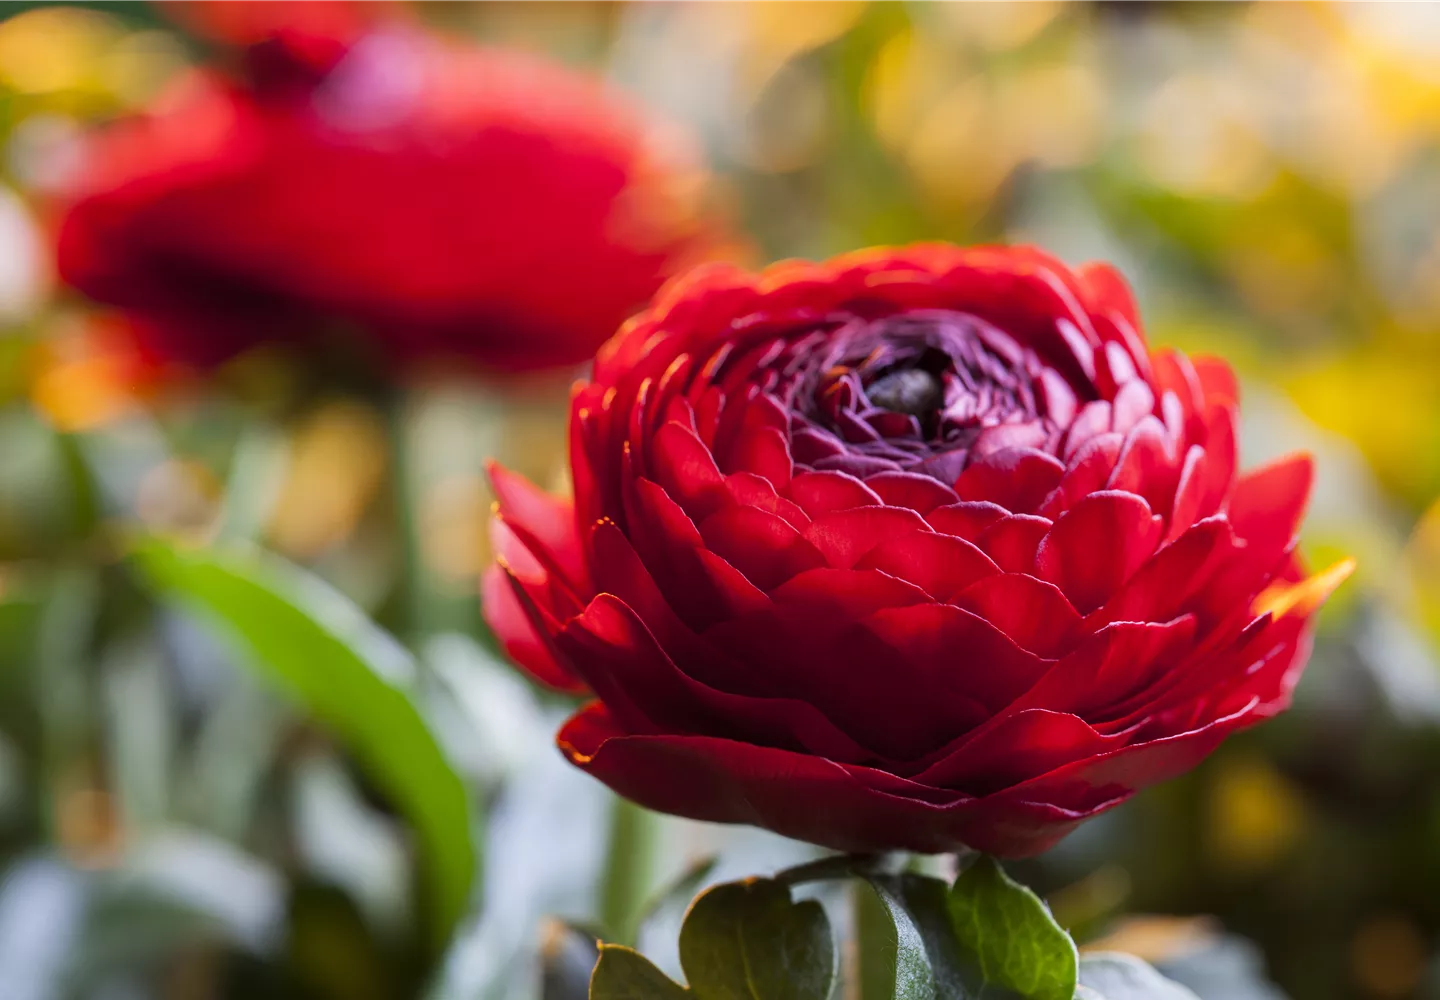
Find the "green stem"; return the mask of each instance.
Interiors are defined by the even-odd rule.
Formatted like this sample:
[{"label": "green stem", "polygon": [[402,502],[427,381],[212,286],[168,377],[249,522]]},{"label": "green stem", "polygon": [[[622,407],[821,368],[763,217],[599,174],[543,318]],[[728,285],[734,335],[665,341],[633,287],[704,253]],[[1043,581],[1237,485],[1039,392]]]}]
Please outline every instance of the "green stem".
[{"label": "green stem", "polygon": [[54,439],[71,484],[71,529],[75,538],[88,538],[93,534],[102,516],[104,504],[101,488],[95,477],[86,453],[84,440],[77,433],[57,432]]},{"label": "green stem", "polygon": [[64,793],[64,782],[73,779],[75,767],[86,759],[92,711],[86,665],[102,598],[97,576],[88,566],[64,564],[55,572],[40,623],[37,640],[36,679],[42,730],[42,759],[46,778],[44,818],[52,842],[58,841],[58,795]]},{"label": "green stem", "polygon": [[844,854],[827,856],[782,871],[773,876],[774,880],[789,885],[795,885],[810,882],[838,880],[877,874],[893,874],[903,867],[904,855],[890,854]]},{"label": "green stem", "polygon": [[[443,597],[432,584],[424,554],[422,528],[418,511],[426,482],[424,466],[414,460],[422,440],[418,427],[416,399],[398,385],[388,391],[382,402],[387,427],[390,465],[389,473],[395,512],[395,529],[401,552],[396,584],[396,598],[393,602],[394,632],[416,655],[416,662],[421,668],[419,682],[423,687],[435,684],[435,677],[428,669],[425,658],[426,639],[442,630],[445,619],[439,606]],[[484,839],[482,833],[474,846],[474,873],[471,889],[472,899],[478,899],[484,874]],[[485,829],[485,805],[481,796],[472,796],[472,828],[481,831]],[[425,713],[423,698],[420,710]]]},{"label": "green stem", "polygon": [[600,921],[615,943],[632,944],[638,931],[638,924],[650,891],[654,873],[654,856],[658,830],[656,815],[625,799],[617,797],[612,805],[609,843],[600,896]]},{"label": "green stem", "polygon": [[236,443],[226,486],[219,538],[231,542],[253,542],[259,538],[271,516],[284,475],[289,445],[280,429],[262,418],[249,417]]},{"label": "green stem", "polygon": [[386,401],[385,412],[388,426],[390,450],[390,473],[396,516],[396,529],[401,551],[401,559],[397,582],[398,600],[395,605],[398,625],[397,632],[412,648],[417,649],[429,623],[422,542],[417,511],[418,490],[414,465],[411,459],[411,409],[407,395],[397,388]]}]

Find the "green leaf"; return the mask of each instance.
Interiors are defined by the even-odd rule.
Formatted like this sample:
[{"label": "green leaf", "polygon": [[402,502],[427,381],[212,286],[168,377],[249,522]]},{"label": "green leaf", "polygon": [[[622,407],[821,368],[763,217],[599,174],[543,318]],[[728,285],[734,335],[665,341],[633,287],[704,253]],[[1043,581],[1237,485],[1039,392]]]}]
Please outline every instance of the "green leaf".
[{"label": "green leaf", "polygon": [[972,965],[962,951],[951,920],[948,903],[948,888],[945,882],[935,878],[916,874],[902,874],[893,876],[871,876],[867,880],[890,912],[901,909],[918,933],[933,984],[933,994],[937,1000],[966,1000],[973,995],[968,988],[967,972]]},{"label": "green leaf", "polygon": [[793,903],[788,886],[771,880],[756,879],[716,886],[697,898],[682,925],[679,943],[680,959],[692,993],[701,1000],[827,1000],[833,984],[835,959],[832,932],[822,906],[812,899]]},{"label": "green leaf", "polygon": [[410,695],[415,667],[407,652],[344,597],[303,571],[253,550],[226,552],[181,549],[156,538],[135,544],[131,558],[157,591],[199,612],[233,638],[250,663],[273,680],[340,738],[414,827],[422,846],[426,891],[435,910],[435,934],[443,942],[464,910],[478,865],[469,799],[464,784],[450,765]]},{"label": "green leaf", "polygon": [[1199,1000],[1195,993],[1186,987],[1167,979],[1147,963],[1131,955],[1119,953],[1093,953],[1081,958],[1079,965],[1079,984],[1075,993],[1075,1000]]},{"label": "green leaf", "polygon": [[647,959],[634,950],[620,945],[601,944],[599,959],[591,976],[589,994],[590,1000],[683,1000],[692,996],[689,991],[674,983]]},{"label": "green leaf", "polygon": [[857,929],[860,951],[860,1000],[959,1000],[966,995],[954,963],[956,943],[945,906],[945,883],[919,876],[873,876],[865,878],[871,891],[857,887]]},{"label": "green leaf", "polygon": [[1028,1000],[1073,1000],[1077,979],[1078,954],[1072,937],[1056,923],[1047,906],[1030,889],[1010,879],[994,859],[983,855],[958,877],[949,894],[949,906],[956,933],[962,945],[974,956],[985,984],[994,984],[1009,988]]}]

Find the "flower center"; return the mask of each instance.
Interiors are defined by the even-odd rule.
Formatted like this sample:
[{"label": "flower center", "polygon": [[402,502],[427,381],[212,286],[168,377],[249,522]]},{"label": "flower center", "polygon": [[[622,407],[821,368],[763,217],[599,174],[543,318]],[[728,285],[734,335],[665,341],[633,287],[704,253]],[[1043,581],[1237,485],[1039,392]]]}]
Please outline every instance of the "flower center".
[{"label": "flower center", "polygon": [[1004,447],[1052,447],[1058,443],[1059,429],[1048,417],[1047,390],[1041,384],[1044,364],[1015,338],[977,316],[944,310],[918,310],[875,318],[854,316],[792,340],[788,350],[772,350],[762,363],[771,373],[773,392],[790,413],[792,453],[799,463],[818,469],[836,468],[862,476],[887,469],[913,470],[950,483],[973,455]]},{"label": "flower center", "polygon": [[921,417],[939,409],[944,403],[944,389],[940,378],[928,371],[918,368],[907,368],[890,372],[877,379],[866,388],[866,395],[872,404],[887,410]]}]

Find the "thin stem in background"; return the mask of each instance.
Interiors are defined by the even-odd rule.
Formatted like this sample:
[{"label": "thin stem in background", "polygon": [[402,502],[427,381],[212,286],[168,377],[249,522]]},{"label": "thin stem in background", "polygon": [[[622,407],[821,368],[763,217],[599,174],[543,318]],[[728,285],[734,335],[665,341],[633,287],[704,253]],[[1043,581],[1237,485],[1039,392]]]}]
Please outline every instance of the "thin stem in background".
[{"label": "thin stem in background", "polygon": [[385,416],[388,432],[390,456],[389,480],[392,485],[396,534],[400,548],[400,561],[396,587],[398,598],[395,602],[397,633],[413,649],[418,649],[420,641],[427,632],[428,618],[424,579],[425,569],[418,507],[420,500],[415,464],[411,459],[412,437],[412,409],[408,395],[398,388],[385,400]]},{"label": "thin stem in background", "polygon": [[248,419],[236,443],[227,480],[218,538],[226,542],[254,542],[258,540],[270,518],[284,481],[289,450],[288,442],[283,432],[271,423],[257,419]]},{"label": "thin stem in background", "polygon": [[809,882],[837,880],[870,875],[894,874],[903,868],[907,856],[901,853],[886,854],[847,854],[826,856],[779,872],[773,877],[777,881],[789,885],[796,885]]},{"label": "thin stem in background", "polygon": [[652,889],[658,824],[655,814],[617,795],[612,804],[609,845],[600,890],[600,921],[616,943],[633,944],[638,930],[639,921]]},{"label": "thin stem in background", "polygon": [[72,784],[88,765],[94,717],[91,691],[86,668],[102,598],[97,575],[84,565],[59,566],[51,580],[37,638],[36,679],[42,728],[42,749],[46,799],[43,816],[51,843],[64,843],[60,812],[66,795],[74,790]]}]

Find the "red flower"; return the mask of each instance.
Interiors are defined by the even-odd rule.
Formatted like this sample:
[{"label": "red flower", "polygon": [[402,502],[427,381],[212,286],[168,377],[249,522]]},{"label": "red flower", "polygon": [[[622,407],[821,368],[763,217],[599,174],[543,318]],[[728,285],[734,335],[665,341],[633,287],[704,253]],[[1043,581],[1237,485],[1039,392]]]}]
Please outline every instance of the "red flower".
[{"label": "red flower", "polygon": [[241,86],[213,72],[190,75],[142,118],[120,123],[95,139],[81,193],[60,223],[59,273],[75,288],[130,315],[150,356],[204,369],[265,340],[334,341],[338,332],[364,331],[364,350],[392,362],[455,356],[504,370],[582,362],[678,266],[708,249],[708,235],[695,213],[700,174],[636,108],[592,78],[513,52],[467,49],[398,27],[366,34],[353,44],[326,36],[324,18],[270,32],[246,53],[250,83]]},{"label": "red flower", "polygon": [[206,40],[240,48],[289,35],[297,35],[312,38],[329,38],[352,43],[382,19],[391,20],[404,15],[404,10],[397,10],[393,0],[286,0],[282,4],[270,0],[168,0],[155,11]]},{"label": "red flower", "polygon": [[396,9],[386,0],[182,0],[167,0],[158,11],[205,40],[242,50],[250,62],[263,70],[268,57],[278,54],[283,63],[305,67],[316,73],[328,71],[344,56],[345,52],[382,20],[399,21],[406,12]]},{"label": "red flower", "polygon": [[975,848],[1010,857],[1041,852],[1086,818],[1194,765],[1230,733],[1282,710],[1307,656],[1310,616],[1350,567],[1304,579],[1294,542],[1311,483],[1311,459],[1299,454],[1244,475],[1236,474],[1236,381],[1224,362],[1147,349],[1127,286],[1111,267],[1094,264],[1075,273],[1035,249],[929,246],[861,252],[820,265],[784,262],[755,277],[727,268],[703,269],[670,289],[602,349],[592,382],[578,387],[572,406],[573,507],[498,469],[497,567],[486,580],[486,614],[513,656],[543,681],[596,694],[558,736],[569,760],[647,807],[706,820],[749,823],[841,850]]}]

